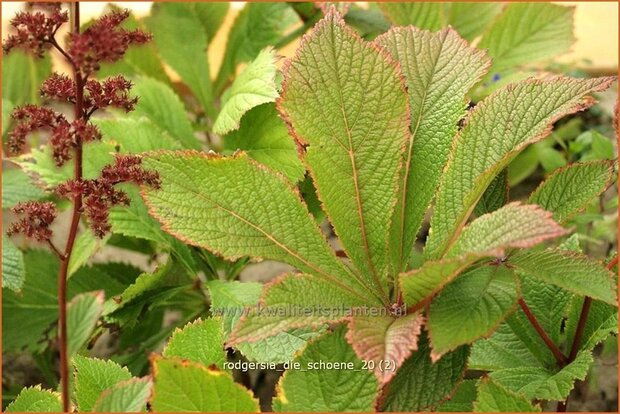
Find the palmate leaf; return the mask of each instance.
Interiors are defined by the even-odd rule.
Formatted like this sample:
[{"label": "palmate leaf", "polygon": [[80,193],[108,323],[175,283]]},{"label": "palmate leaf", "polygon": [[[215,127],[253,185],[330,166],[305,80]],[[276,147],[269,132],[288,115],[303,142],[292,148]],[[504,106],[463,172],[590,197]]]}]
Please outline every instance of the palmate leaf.
[{"label": "palmate leaf", "polygon": [[379,407],[382,411],[399,412],[415,412],[432,410],[443,401],[447,399],[455,390],[463,376],[469,351],[468,346],[463,346],[452,352],[448,353],[436,362],[431,361],[431,352],[427,336],[423,333],[418,342],[418,349],[407,359],[394,378],[389,384],[383,400]]},{"label": "palmate leaf", "polygon": [[[207,282],[212,304],[211,309],[212,314],[220,317],[223,325],[224,334],[228,336],[244,313],[259,303],[263,287],[261,283],[231,281],[227,282],[216,280]],[[296,352],[300,350],[306,345],[307,341],[322,333],[322,329],[298,328],[276,334],[254,342],[245,342],[236,344],[236,348],[248,359],[252,361],[282,363],[292,360]]]},{"label": "palmate leaf", "polygon": [[477,398],[473,405],[473,411],[478,412],[537,412],[541,411],[540,407],[532,405],[530,401],[524,397],[517,394],[499,385],[488,378],[484,378],[478,382],[477,391]]},{"label": "palmate leaf", "polygon": [[489,55],[493,60],[493,65],[490,75],[501,73],[519,66],[556,56],[567,51],[575,41],[573,33],[573,20],[574,8],[547,3],[516,3],[508,5],[499,17],[484,34],[477,47],[488,50]]},{"label": "palmate leaf", "polygon": [[[490,63],[484,52],[473,49],[450,28],[436,33],[420,30],[410,26],[405,28],[394,28],[376,39],[375,43],[386,50],[401,65],[408,89],[411,112],[410,134],[405,146],[405,159],[399,181],[400,190],[392,222],[391,246],[397,246],[392,253],[397,271],[403,270],[426,211],[433,197],[457,129],[458,122],[466,113],[465,94],[486,72]],[[402,7],[431,7],[418,3],[411,3]]]},{"label": "palmate leaf", "polygon": [[5,412],[14,412],[18,413],[33,412],[62,412],[62,408],[61,397],[59,393],[43,389],[39,386],[36,386],[28,388],[24,388],[15,399],[6,408]]},{"label": "palmate leaf", "polygon": [[[274,412],[297,412],[301,411],[330,412],[360,411],[365,412],[373,411],[375,401],[379,389],[377,380],[369,371],[363,368],[363,363],[357,356],[345,339],[344,327],[341,326],[331,333],[326,334],[310,344],[293,362],[300,363],[300,369],[290,369],[281,377],[277,389],[277,394],[273,402]],[[321,368],[319,363],[328,363],[351,364],[352,368],[335,369]]]},{"label": "palmate leaf", "polygon": [[612,273],[599,263],[592,259],[580,254],[563,250],[556,250],[550,249],[539,251],[525,251],[516,253],[509,259],[509,263],[518,271],[540,280],[560,287],[578,295],[591,297],[613,305],[617,305],[616,288]]},{"label": "palmate leaf", "polygon": [[613,163],[606,161],[594,161],[583,163],[576,163],[557,170],[552,174],[530,195],[528,202],[539,205],[546,210],[552,212],[557,221],[564,222],[580,210],[586,207],[589,201],[603,192],[611,182],[613,175]]},{"label": "palmate leaf", "polygon": [[274,101],[279,96],[276,87],[276,58],[275,49],[267,48],[260,52],[256,58],[237,76],[232,85],[222,97],[222,107],[213,126],[213,132],[222,135],[239,128],[239,124],[242,117],[249,110],[259,105]]},{"label": "palmate leaf", "polygon": [[512,270],[502,265],[487,265],[465,273],[444,288],[431,304],[428,316],[428,328],[431,342],[432,358],[436,359],[444,353],[464,344],[470,343],[482,336],[489,335],[504,318],[516,308],[519,292],[517,279]]},{"label": "palmate leaf", "polygon": [[394,25],[401,26],[411,25],[420,28],[434,31],[444,27],[445,19],[443,4],[438,2],[379,2],[379,6],[386,16]]},{"label": "palmate leaf", "polygon": [[125,412],[142,412],[146,411],[146,403],[151,393],[152,381],[148,378],[133,378],[133,379],[119,383],[102,393],[93,407],[93,412],[112,412],[116,413]]},{"label": "palmate leaf", "polygon": [[511,203],[496,211],[482,216],[476,219],[463,230],[461,235],[443,260],[427,261],[420,268],[400,275],[400,282],[406,304],[419,309],[429,301],[432,296],[469,266],[484,257],[498,257],[503,255],[506,249],[530,247],[542,242],[565,234],[565,230],[552,220],[549,213],[533,205],[522,205],[518,203]]},{"label": "palmate leaf", "polygon": [[[162,181],[161,190],[145,190],[143,195],[152,215],[162,222],[165,230],[188,243],[207,248],[230,259],[246,256],[277,260],[290,264],[303,271],[311,272],[355,295],[361,295],[359,284],[347,268],[338,260],[291,185],[284,177],[278,176],[241,154],[233,157],[225,158],[193,152],[161,152],[144,156],[143,163],[145,168],[157,170]],[[256,189],[270,195],[259,202],[255,201]]]},{"label": "palmate leaf", "polygon": [[468,118],[465,126],[456,137],[436,198],[436,205],[431,220],[431,229],[424,253],[428,259],[436,259],[443,256],[459,235],[460,231],[482,195],[497,174],[506,167],[515,156],[528,145],[545,137],[550,131],[552,123],[563,116],[589,107],[595,101],[587,95],[606,89],[615,78],[602,78],[582,80],[563,77],[553,77],[540,80],[528,80],[506,86],[476,106]]},{"label": "palmate leaf", "polygon": [[373,361],[374,365],[373,370],[380,383],[384,384],[390,381],[402,364],[417,348],[417,343],[424,320],[420,314],[409,314],[402,317],[395,317],[390,315],[382,316],[355,316],[350,319],[348,332],[346,337],[358,356],[364,361]]},{"label": "palmate leaf", "polygon": [[[263,294],[257,308],[252,310],[244,315],[234,329],[228,340],[228,345],[235,345],[242,342],[254,342],[291,329],[305,327],[318,328],[329,322],[343,321],[358,309],[364,310],[371,303],[369,298],[355,295],[334,285],[329,281],[313,275],[302,274],[300,275],[285,275],[274,280],[265,286]],[[382,308],[373,308],[376,312]]]},{"label": "palmate leaf", "polygon": [[154,385],[150,402],[153,412],[259,412],[258,401],[254,399],[251,392],[235,382],[229,374],[215,369],[208,368],[200,364],[175,358],[169,358],[153,357],[151,361]]},{"label": "palmate leaf", "polygon": [[223,140],[225,149],[231,151],[241,150],[245,152],[252,158],[277,172],[281,172],[292,182],[298,182],[304,178],[305,168],[299,158],[296,145],[289,135],[287,127],[278,115],[274,104],[268,103],[252,109],[245,114],[241,120],[239,129],[226,135]]},{"label": "palmate leaf", "polygon": [[199,319],[193,322],[189,323],[181,329],[177,328],[161,354],[165,357],[177,357],[200,363],[206,366],[215,365],[222,370],[226,357],[221,321],[210,318],[203,320]]},{"label": "palmate leaf", "polygon": [[408,135],[409,111],[403,81],[396,65],[376,48],[360,39],[345,23],[334,9],[317,23],[312,33],[305,38],[293,59],[287,62],[279,107],[290,126],[298,143],[306,148],[303,158],[313,178],[319,196],[342,245],[368,286],[382,294],[387,303],[387,295],[384,289],[387,261],[388,234],[398,186],[397,182],[404,143]]},{"label": "palmate leaf", "polygon": [[76,370],[75,377],[75,395],[79,411],[84,412],[91,411],[99,398],[104,391],[111,389],[118,384],[130,380],[132,377],[129,371],[125,368],[113,362],[94,358],[87,358],[80,355],[73,357],[73,364]]}]

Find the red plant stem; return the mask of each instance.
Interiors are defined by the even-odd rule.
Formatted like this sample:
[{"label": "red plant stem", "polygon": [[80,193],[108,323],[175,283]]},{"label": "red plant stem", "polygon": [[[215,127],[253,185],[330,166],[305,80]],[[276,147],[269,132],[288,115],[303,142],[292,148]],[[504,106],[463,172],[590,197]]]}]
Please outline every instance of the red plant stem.
[{"label": "red plant stem", "polygon": [[523,298],[519,298],[519,304],[522,310],[531,324],[552,353],[559,365],[561,366],[565,365],[567,361],[567,357],[561,352],[541,326],[536,318],[527,305]]},{"label": "red plant stem", "polygon": [[[76,194],[73,199],[73,206],[72,217],[68,236],[63,256],[61,258],[61,265],[58,277],[58,303],[60,312],[59,319],[60,376],[61,383],[63,412],[70,412],[69,367],[68,355],[67,314],[67,281],[68,269],[77,233],[82,209],[82,198],[81,194]],[[84,89],[84,83],[79,69],[70,61],[72,65],[76,89],[76,101],[74,107],[74,113],[75,119],[84,117],[83,105]],[[82,180],[82,143],[79,141],[75,149],[74,168],[74,180]],[[74,2],[71,9],[72,15],[72,32],[79,33],[80,26],[79,9],[79,2]]]}]

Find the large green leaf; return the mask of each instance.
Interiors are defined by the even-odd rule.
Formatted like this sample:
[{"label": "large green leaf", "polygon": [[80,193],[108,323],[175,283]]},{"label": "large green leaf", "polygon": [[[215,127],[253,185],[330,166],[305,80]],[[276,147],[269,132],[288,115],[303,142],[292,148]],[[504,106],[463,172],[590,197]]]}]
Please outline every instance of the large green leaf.
[{"label": "large green leaf", "polygon": [[221,92],[234,74],[238,64],[255,59],[259,52],[266,47],[277,43],[284,33],[285,29],[298,21],[295,14],[288,4],[275,2],[255,3],[250,2],[243,9],[236,18],[228,36],[224,57],[215,82],[215,93]]},{"label": "large green leaf", "polygon": [[150,16],[146,19],[147,27],[153,34],[153,38],[159,52],[165,62],[179,75],[181,79],[191,90],[206,113],[213,114],[212,102],[213,98],[209,64],[207,54],[208,38],[202,23],[191,4],[171,3],[153,3]]},{"label": "large green leaf", "polygon": [[522,396],[510,391],[485,377],[479,383],[477,389],[477,398],[473,406],[475,412],[537,412],[541,411],[539,406],[533,406],[529,400]]},{"label": "large green leaf", "polygon": [[452,394],[463,377],[468,354],[468,346],[463,346],[452,352],[448,353],[436,362],[431,361],[431,351],[426,335],[421,335],[418,345],[418,350],[411,355],[399,370],[387,389],[381,408],[384,411],[415,412],[431,410]]},{"label": "large green leaf", "polygon": [[114,144],[120,153],[138,153],[161,149],[182,149],[181,144],[167,131],[160,128],[155,120],[145,117],[135,118],[119,117],[111,119],[109,118],[97,119],[93,121],[101,131],[105,141]]},{"label": "large green leaf", "polygon": [[519,293],[517,279],[511,269],[501,265],[486,265],[465,273],[444,288],[431,304],[428,316],[428,328],[431,341],[432,357],[435,358],[461,345],[470,343],[482,336],[489,335],[506,316],[515,309]]},{"label": "large green leaf", "polygon": [[560,250],[550,250],[518,252],[510,258],[509,263],[518,271],[523,272],[530,276],[555,285],[581,296],[589,296],[613,305],[617,304],[616,287],[612,273],[596,261],[578,253]]},{"label": "large green leaf", "polygon": [[[397,270],[401,271],[408,258],[418,231],[433,197],[452,144],[458,122],[466,113],[465,93],[485,74],[490,62],[485,54],[472,48],[452,30],[447,29],[434,33],[410,27],[396,27],[374,40],[400,64],[406,79],[411,110],[410,135],[405,147],[405,161],[400,176],[400,191],[393,218],[391,244],[397,247],[394,252]],[[425,7],[420,4],[410,4],[414,7]]]},{"label": "large green leaf", "polygon": [[204,320],[200,319],[188,324],[181,329],[177,328],[164,349],[162,354],[166,357],[177,357],[200,363],[206,366],[215,365],[222,370],[226,357],[221,321],[209,318]]},{"label": "large green leaf", "polygon": [[415,305],[417,310],[428,303],[432,296],[469,266],[485,257],[502,257],[508,248],[523,248],[530,247],[549,239],[562,235],[566,232],[550,218],[550,214],[534,205],[522,205],[518,203],[511,203],[496,211],[479,217],[467,226],[444,259],[427,261],[419,268],[409,272],[401,274],[399,278],[405,301],[410,306]]},{"label": "large green leaf", "polygon": [[399,170],[405,141],[408,135],[409,113],[404,85],[397,67],[371,45],[361,40],[344,22],[336,12],[330,12],[316,26],[297,51],[296,55],[287,65],[279,105],[299,144],[305,146],[304,159],[311,173],[320,198],[340,241],[367,284],[387,298],[384,286],[387,261],[387,249],[391,217],[397,195]]},{"label": "large green leaf", "polygon": [[573,34],[573,18],[574,8],[547,3],[514,3],[508,5],[501,15],[484,34],[478,46],[487,50],[493,60],[492,75],[502,73],[519,66],[550,58],[566,52],[575,41]]},{"label": "large green leaf", "polygon": [[287,127],[279,117],[274,104],[265,104],[254,108],[245,114],[241,120],[239,129],[228,134],[224,139],[224,149],[231,151],[242,150],[254,159],[277,172],[281,172],[292,182],[297,182],[304,178],[305,169],[298,155],[296,144],[289,134]]},{"label": "large green leaf", "polygon": [[436,411],[439,412],[473,412],[473,404],[477,396],[476,380],[469,379],[469,380],[462,380],[455,392],[444,402],[437,406]]},{"label": "large green leaf", "polygon": [[133,116],[138,117],[144,116],[148,118],[161,129],[169,133],[170,136],[177,141],[185,148],[196,149],[200,149],[200,144],[195,136],[183,105],[179,98],[171,88],[163,83],[151,78],[140,78],[132,89],[134,94],[140,97]]},{"label": "large green leaf", "polygon": [[222,107],[213,126],[213,131],[218,134],[224,134],[238,129],[241,118],[249,110],[259,105],[274,101],[279,96],[276,87],[276,54],[272,48],[266,48],[260,52],[256,58],[237,76],[232,85],[222,97]]},{"label": "large green leaf", "polygon": [[19,169],[3,169],[2,174],[2,209],[8,209],[14,207],[17,203],[25,201],[42,199],[46,195],[44,191],[34,185],[30,177],[21,170]]},{"label": "large green leaf", "polygon": [[443,4],[438,2],[380,2],[379,6],[390,21],[397,26],[406,26],[411,25],[422,29],[433,30],[437,30],[441,28],[445,25],[445,17]]},{"label": "large green leaf", "polygon": [[3,412],[14,412],[18,413],[35,412],[62,412],[61,394],[48,390],[42,389],[40,385],[23,389],[16,398],[16,399],[9,404]]},{"label": "large green leaf", "polygon": [[557,170],[551,175],[530,195],[528,202],[539,205],[546,210],[552,212],[557,221],[564,222],[580,210],[586,207],[589,201],[596,197],[605,190],[610,183],[613,175],[613,163],[606,161],[594,161],[585,163],[576,163],[564,168]]},{"label": "large green leaf", "polygon": [[[144,197],[152,213],[163,224],[166,231],[191,244],[207,248],[230,259],[246,256],[270,259],[286,262],[301,270],[314,273],[342,288],[358,292],[359,286],[348,270],[335,256],[291,185],[284,177],[278,176],[242,155],[227,158],[192,152],[161,152],[144,158],[143,163],[146,168],[158,170],[162,183],[160,190],[145,190]],[[267,195],[260,204],[256,204],[257,189]]]},{"label": "large green leaf", "polygon": [[22,288],[24,284],[25,274],[25,269],[23,253],[4,233],[2,236],[2,288],[7,288],[15,292],[19,292]]},{"label": "large green leaf", "polygon": [[142,412],[146,411],[146,404],[151,392],[152,384],[150,378],[135,378],[127,381],[121,382],[102,392],[93,408],[94,412],[110,413],[131,412]]},{"label": "large green leaf", "polygon": [[510,368],[492,372],[489,376],[492,380],[510,390],[531,399],[537,399],[557,401],[561,401],[565,400],[572,389],[576,380],[584,380],[593,361],[593,357],[589,351],[582,351],[577,356],[575,360],[561,369],[548,369],[541,367],[522,367]]},{"label": "large green leaf", "polygon": [[40,89],[41,85],[46,78],[51,74],[51,60],[49,55],[40,59],[22,50],[14,50],[9,54],[3,56],[2,63],[2,98],[10,101],[13,105],[18,106],[28,103],[38,104],[41,98]]},{"label": "large green leaf", "polygon": [[495,211],[503,206],[508,202],[509,194],[508,169],[504,169],[499,175],[497,175],[483,194],[481,198],[476,205],[473,215],[478,216]]},{"label": "large green leaf", "polygon": [[471,41],[481,34],[492,22],[497,15],[501,12],[504,4],[492,2],[455,2],[451,3],[444,3],[447,8],[447,22],[466,40]]},{"label": "large green leaf", "polygon": [[[259,340],[291,329],[306,327],[315,328],[322,327],[325,323],[340,321],[345,319],[358,309],[363,309],[372,303],[370,298],[357,295],[340,288],[329,281],[312,275],[304,274],[300,275],[286,275],[278,278],[266,285],[262,298],[257,307],[246,313],[235,327],[227,344],[232,345],[243,342],[255,342]],[[386,310],[382,307],[375,307],[370,310],[377,311]]]},{"label": "large green leaf", "polygon": [[25,347],[33,350],[46,345],[42,340],[45,333],[48,329],[54,327],[54,322],[58,319],[57,288],[58,260],[53,254],[42,250],[32,250],[24,253],[25,273],[25,279],[21,291],[17,293],[7,289],[3,289],[2,306],[2,347],[4,352],[15,351]]},{"label": "large green leaf", "polygon": [[[225,335],[229,335],[243,314],[259,303],[263,285],[259,283],[231,281],[227,282],[215,280],[207,282],[211,300],[211,313],[221,318]],[[252,361],[282,363],[292,360],[296,352],[303,348],[308,340],[320,334],[322,330],[300,328],[278,333],[254,342],[237,343],[236,348],[248,359]]]},{"label": "large green leaf", "polygon": [[94,235],[92,231],[87,231],[80,232],[75,240],[74,245],[69,264],[68,271],[68,277],[70,277],[81,267],[86,264],[90,257],[102,248],[106,244],[110,237],[107,235],[102,239]]},{"label": "large green leaf", "polygon": [[76,370],[75,377],[75,396],[79,411],[84,412],[91,411],[94,407],[101,394],[105,391],[111,389],[118,384],[133,378],[128,370],[113,362],[94,358],[87,358],[80,355],[73,357],[73,364]]},{"label": "large green leaf", "polygon": [[456,137],[437,195],[435,208],[431,220],[431,229],[425,251],[427,258],[438,258],[444,255],[456,238],[481,196],[497,174],[506,167],[515,156],[528,145],[545,137],[550,131],[552,123],[565,115],[589,107],[595,101],[587,95],[606,89],[613,82],[614,78],[578,79],[563,77],[552,77],[541,80],[528,80],[506,86],[476,106],[468,118],[465,126]]},{"label": "large green leaf", "polygon": [[[290,369],[282,376],[278,385],[278,393],[273,402],[274,411],[281,412],[312,411],[317,412],[373,411],[376,397],[379,390],[378,383],[373,374],[365,369],[362,362],[345,339],[345,327],[339,327],[332,333],[326,334],[310,344],[292,363],[299,363],[299,369]],[[339,368],[321,366],[321,364],[341,364]]]},{"label": "large green leaf", "polygon": [[[618,333],[618,311],[617,307],[598,301],[592,301],[589,307],[588,316],[583,329],[581,339],[577,349],[582,350],[592,350],[597,344],[606,339],[609,335]],[[572,344],[573,342],[583,307],[584,298],[574,297],[569,307],[566,323],[566,334],[567,342]]]},{"label": "large green leaf", "polygon": [[250,391],[235,383],[229,374],[215,369],[211,369],[199,364],[179,359],[154,357],[152,361],[152,370],[154,378],[154,387],[150,403],[154,412],[259,412],[258,401],[254,399]]},{"label": "large green leaf", "polygon": [[70,358],[85,345],[91,335],[100,316],[103,311],[104,296],[102,291],[86,293],[78,295],[69,302],[67,306],[67,351]]},{"label": "large green leaf", "polygon": [[349,329],[346,337],[358,356],[364,361],[372,364],[371,368],[381,384],[389,382],[403,362],[417,349],[417,343],[424,320],[420,314],[409,314],[401,317],[396,317],[391,315],[373,316],[353,316],[349,322]]}]

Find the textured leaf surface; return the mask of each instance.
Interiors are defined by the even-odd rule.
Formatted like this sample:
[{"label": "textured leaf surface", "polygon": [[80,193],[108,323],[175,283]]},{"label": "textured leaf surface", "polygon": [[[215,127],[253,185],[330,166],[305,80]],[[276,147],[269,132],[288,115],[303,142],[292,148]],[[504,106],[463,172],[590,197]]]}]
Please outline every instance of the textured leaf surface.
[{"label": "textured leaf surface", "polygon": [[[207,282],[212,302],[211,312],[221,318],[225,335],[229,335],[241,316],[259,303],[263,285],[259,283],[249,282],[223,281],[216,280]],[[321,333],[321,329],[293,329],[253,342],[237,343],[236,348],[248,359],[252,361],[282,363],[292,360],[296,352],[303,348],[308,341]]]},{"label": "textured leaf surface", "polygon": [[437,2],[404,2],[400,3],[392,2],[380,2],[379,6],[390,21],[397,26],[406,26],[411,25],[422,29],[433,30],[438,30],[444,25],[445,19],[443,5]]},{"label": "textured leaf surface", "polygon": [[516,269],[545,282],[553,284],[579,295],[591,297],[614,305],[617,303],[616,288],[612,273],[599,263],[585,256],[571,252],[559,250],[544,250],[540,251],[520,252],[511,257],[510,262]]},{"label": "textured leaf surface", "polygon": [[297,182],[303,178],[305,169],[298,155],[297,148],[294,141],[290,136],[287,127],[278,115],[274,104],[263,104],[246,113],[241,120],[239,129],[228,134],[224,139],[224,147],[229,151],[243,150],[252,158],[277,172],[281,172],[292,182]]},{"label": "textured leaf surface", "polygon": [[[339,285],[347,286],[356,285],[349,272],[335,256],[291,185],[283,177],[277,176],[252,161],[245,155],[228,158],[220,158],[198,153],[182,153],[162,152],[146,157],[143,162],[145,167],[159,172],[162,183],[161,190],[145,190],[144,197],[152,213],[164,226],[167,231],[188,243],[207,248],[228,258],[235,258],[247,255],[258,258],[272,259],[288,263],[301,270],[312,272]],[[270,197],[256,199],[256,188]]]},{"label": "textured leaf surface", "polygon": [[39,386],[34,386],[36,387],[25,388],[21,391],[14,401],[9,404],[4,411],[9,412],[23,413],[28,412],[62,412],[62,406],[60,394],[49,390],[44,390]]},{"label": "textured leaf surface", "polygon": [[2,288],[8,288],[15,292],[19,292],[21,290],[24,283],[25,273],[25,267],[23,254],[7,236],[3,233],[2,238]]},{"label": "textured leaf surface", "polygon": [[517,279],[511,270],[503,266],[491,266],[487,265],[468,272],[460,276],[444,288],[431,304],[428,319],[428,327],[430,334],[433,359],[461,345],[470,343],[482,336],[488,335],[515,307],[518,297],[518,284]]},{"label": "textured leaf surface", "polygon": [[473,403],[477,396],[477,380],[463,380],[459,385],[453,395],[451,395],[449,399],[441,404],[436,409],[437,412],[473,412]]},{"label": "textured leaf surface", "polygon": [[456,388],[464,373],[468,352],[468,346],[461,347],[453,352],[448,353],[436,362],[431,362],[430,349],[428,340],[425,335],[420,337],[417,350],[405,362],[389,385],[382,406],[383,411],[413,412],[431,410],[448,397]]},{"label": "textured leaf surface", "polygon": [[149,31],[153,33],[153,39],[162,58],[180,77],[191,90],[204,110],[209,114],[212,110],[212,101],[213,97],[207,49],[208,39],[204,28],[193,7],[188,4],[160,3],[152,6],[150,15],[146,20]]},{"label": "textured leaf surface", "polygon": [[2,209],[8,209],[13,207],[18,203],[24,201],[41,199],[46,196],[45,192],[34,185],[30,177],[19,169],[3,169],[2,174]]},{"label": "textured leaf surface", "polygon": [[582,80],[563,77],[554,77],[542,80],[527,80],[505,87],[477,105],[468,118],[467,123],[457,136],[439,188],[434,211],[431,221],[431,230],[426,247],[426,257],[431,258],[441,257],[456,238],[477,202],[497,174],[526,146],[543,138],[549,133],[552,123],[566,114],[585,109],[593,103],[592,99],[587,97],[590,93],[606,89],[614,78],[602,78]]},{"label": "textured leaf surface", "polygon": [[576,163],[562,169],[558,169],[543,182],[529,197],[528,202],[539,205],[544,209],[553,213],[554,219],[563,222],[585,207],[589,201],[604,191],[611,181],[612,177],[612,163],[605,161],[595,161],[584,163]]},{"label": "textured leaf surface", "polygon": [[507,205],[492,213],[481,216],[465,227],[447,255],[453,257],[470,253],[484,254],[484,252],[492,252],[500,257],[506,247],[519,248],[526,248],[531,247],[543,241],[562,236],[567,232],[553,220],[550,213],[534,205],[525,205],[515,202]]},{"label": "textured leaf surface", "polygon": [[504,169],[500,174],[496,176],[484,193],[476,205],[474,212],[475,216],[480,216],[484,214],[492,212],[499,209],[507,203],[509,198],[509,193],[508,170]]},{"label": "textured leaf surface", "polygon": [[132,92],[140,98],[132,117],[139,117],[143,116],[148,118],[160,128],[167,132],[185,148],[196,149],[200,149],[200,144],[194,135],[190,121],[187,117],[185,109],[179,98],[170,87],[163,83],[150,78],[140,78],[132,89]]},{"label": "textured leaf surface", "polygon": [[78,407],[81,412],[91,411],[102,393],[118,384],[131,379],[131,375],[128,370],[113,362],[94,358],[87,358],[79,355],[72,358],[76,370],[75,379],[75,395]]},{"label": "textured leaf surface", "polygon": [[154,412],[259,412],[258,401],[254,399],[251,392],[233,381],[232,377],[224,372],[208,368],[203,365],[178,359],[156,357],[152,361],[152,370],[154,377],[154,391],[150,402]]},{"label": "textured leaf surface", "polygon": [[[281,378],[278,387],[277,395],[274,401],[274,411],[283,412],[310,411],[318,412],[373,411],[374,403],[378,390],[378,383],[372,373],[362,368],[363,363],[357,356],[345,339],[344,327],[340,327],[335,332],[326,334],[310,344],[294,361],[301,365],[301,369],[288,370]],[[321,362],[328,363],[352,363],[353,369],[322,369],[315,365]]]},{"label": "textured leaf surface", "polygon": [[105,245],[109,239],[108,235],[101,239],[94,235],[92,231],[83,231],[76,238],[68,269],[68,277],[72,275],[89,260],[89,258],[93,255]]},{"label": "textured leaf surface", "polygon": [[278,95],[275,82],[276,72],[276,58],[275,51],[271,48],[267,48],[260,52],[256,58],[237,76],[229,90],[227,90],[223,97],[222,107],[213,126],[213,132],[220,134],[225,134],[231,131],[239,128],[239,124],[242,117],[246,112],[255,107],[270,102],[274,102]]},{"label": "textured leaf surface", "polygon": [[546,3],[517,3],[509,4],[501,15],[485,33],[478,46],[479,48],[486,49],[493,60],[492,74],[500,73],[518,66],[531,63],[556,56],[565,52],[571,47],[575,40],[573,34],[573,18],[574,8]]},{"label": "textured leaf surface", "polygon": [[418,309],[423,305],[444,286],[475,262],[482,258],[490,256],[502,256],[506,249],[530,247],[545,240],[563,235],[565,231],[550,218],[550,214],[535,206],[524,206],[518,203],[512,203],[492,213],[481,216],[472,222],[463,230],[461,235],[444,259],[436,261],[427,261],[419,268],[400,275],[400,281],[405,301],[409,306],[415,305]]},{"label": "textured leaf surface", "polygon": [[67,306],[67,328],[68,336],[67,340],[68,346],[68,354],[70,358],[85,345],[93,331],[103,310],[104,299],[104,295],[102,291],[79,294],[69,302]]},{"label": "textured leaf surface", "polygon": [[3,331],[2,342],[4,352],[14,351],[24,347],[34,350],[41,346],[41,340],[45,332],[55,322],[58,317],[56,277],[58,273],[58,259],[47,251],[35,250],[24,253],[25,273],[25,279],[21,291],[17,293],[7,289],[3,290],[2,301],[2,327]]},{"label": "textured leaf surface", "polygon": [[112,412],[116,413],[125,412],[141,412],[146,411],[146,402],[150,395],[152,383],[149,378],[144,378],[138,379],[134,379],[119,383],[102,393],[92,410],[96,412]]},{"label": "textured leaf surface", "polygon": [[481,380],[477,388],[477,398],[474,404],[474,412],[541,412],[540,407],[532,405],[529,400],[515,393],[510,391],[503,387],[486,378]]},{"label": "textured leaf surface", "polygon": [[455,2],[445,5],[449,6],[447,14],[448,23],[466,40],[471,41],[483,32],[492,22],[495,17],[501,12],[503,5],[499,3],[469,2]]},{"label": "textured leaf surface", "polygon": [[561,401],[565,400],[572,389],[576,380],[584,380],[593,361],[591,353],[583,351],[579,353],[574,361],[558,371],[551,371],[541,367],[521,367],[505,369],[494,372],[490,374],[490,378],[497,383],[513,391],[530,399],[537,399],[557,401]]},{"label": "textured leaf surface", "polygon": [[[618,333],[618,311],[616,307],[599,301],[592,301],[590,307],[587,320],[584,327],[579,349],[591,351],[597,344],[606,339],[609,335]],[[572,344],[583,305],[583,298],[574,297],[570,305],[568,315],[566,322],[566,335]]]},{"label": "textured leaf surface", "polygon": [[350,315],[353,310],[369,305],[369,298],[357,296],[336,287],[331,283],[314,275],[286,275],[277,279],[266,285],[264,292],[258,307],[245,315],[236,326],[227,343],[231,345],[247,341],[253,342],[293,328],[310,327],[314,328],[322,327],[324,323],[339,321]]},{"label": "textured leaf surface", "polygon": [[188,324],[182,329],[177,328],[163,351],[163,357],[177,357],[200,363],[206,366],[215,365],[222,370],[223,364],[226,360],[222,327],[219,320],[209,318],[204,320],[200,319]]},{"label": "textured leaf surface", "polygon": [[[394,253],[399,271],[405,264],[426,211],[434,195],[455,134],[458,122],[466,113],[465,94],[485,73],[490,63],[485,54],[472,48],[452,30],[448,29],[435,33],[410,27],[392,29],[374,41],[383,48],[401,65],[408,89],[411,112],[410,134],[405,146],[405,158],[399,181],[400,190],[397,204],[394,212],[391,244],[398,247]],[[438,7],[419,3],[409,3],[391,7]]]},{"label": "textured leaf surface", "polygon": [[296,56],[288,62],[279,106],[290,125],[299,143],[306,146],[304,159],[312,175],[319,196],[335,230],[350,259],[375,290],[383,291],[382,282],[387,263],[387,247],[391,217],[396,197],[397,183],[404,143],[408,135],[409,113],[406,96],[400,74],[396,66],[369,44],[363,42],[334,11],[319,22],[297,51]]},{"label": "textured leaf surface", "polygon": [[374,372],[381,384],[389,382],[403,362],[417,349],[417,343],[424,320],[420,314],[410,314],[397,318],[390,316],[355,316],[351,318],[346,338],[361,360],[374,362]]}]

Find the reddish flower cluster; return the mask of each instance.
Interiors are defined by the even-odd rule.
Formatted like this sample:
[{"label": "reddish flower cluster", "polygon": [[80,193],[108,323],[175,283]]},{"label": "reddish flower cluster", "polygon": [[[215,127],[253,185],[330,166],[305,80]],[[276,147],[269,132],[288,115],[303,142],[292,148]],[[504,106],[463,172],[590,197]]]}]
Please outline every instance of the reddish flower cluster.
[{"label": "reddish flower cluster", "polygon": [[41,11],[29,12],[19,12],[10,22],[11,26],[15,29],[15,33],[9,36],[2,46],[6,54],[16,47],[20,47],[32,52],[38,57],[42,57],[45,50],[50,47],[56,33],[60,26],[68,21],[68,12],[61,12],[60,3],[47,3],[39,4],[33,3],[32,6],[41,9]]},{"label": "reddish flower cluster", "polygon": [[14,154],[19,154],[24,146],[27,135],[34,131],[43,129],[52,131],[49,142],[52,148],[52,152],[56,165],[61,166],[71,158],[71,149],[76,147],[82,143],[101,139],[101,133],[95,126],[80,119],[70,122],[63,115],[48,108],[35,105],[25,105],[14,110],[11,117],[19,122],[9,135],[9,153]]},{"label": "reddish flower cluster", "polygon": [[[118,75],[101,81],[90,79],[86,82],[83,106],[84,116],[88,117],[96,110],[112,106],[123,109],[128,113],[134,109],[138,99],[129,95],[132,83],[121,75]],[[76,89],[75,82],[67,76],[62,74],[55,73],[44,82],[41,88],[41,95],[46,98],[63,102],[75,103]]]},{"label": "reddish flower cluster", "polygon": [[82,180],[72,180],[57,186],[56,193],[62,197],[71,197],[81,194],[83,198],[84,212],[95,235],[102,238],[111,228],[108,221],[109,209],[116,205],[128,205],[130,201],[126,193],[121,190],[117,190],[114,186],[123,183],[134,183],[140,185],[144,184],[158,189],[161,184],[157,172],[145,171],[141,166],[141,158],[134,155],[117,155],[114,164],[104,167],[98,179]]},{"label": "reddish flower cluster", "polygon": [[22,234],[29,238],[39,241],[45,241],[50,239],[52,235],[52,231],[49,227],[53,222],[57,215],[57,211],[54,203],[50,202],[28,201],[16,205],[12,210],[16,214],[26,216],[16,222],[12,223],[6,233],[10,236],[17,234]]},{"label": "reddish flower cluster", "polygon": [[129,31],[120,27],[121,23],[129,16],[129,12],[126,10],[122,11],[116,11],[102,17],[96,21],[82,33],[70,35],[70,42],[68,53],[71,57],[74,63],[81,71],[84,76],[88,76],[91,73],[98,70],[101,62],[113,62],[121,59],[129,46],[133,44],[142,44],[147,42],[151,39],[151,35],[140,30]]}]

